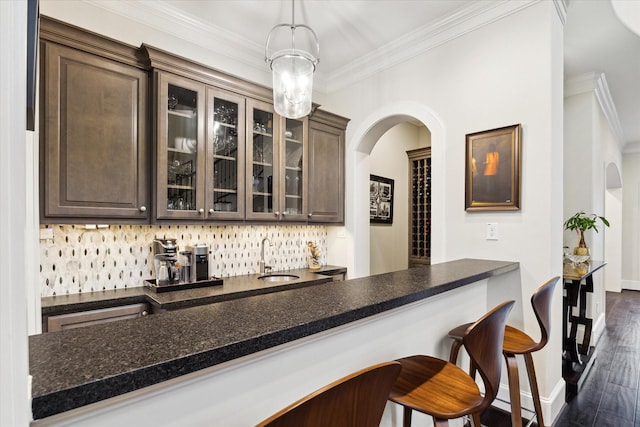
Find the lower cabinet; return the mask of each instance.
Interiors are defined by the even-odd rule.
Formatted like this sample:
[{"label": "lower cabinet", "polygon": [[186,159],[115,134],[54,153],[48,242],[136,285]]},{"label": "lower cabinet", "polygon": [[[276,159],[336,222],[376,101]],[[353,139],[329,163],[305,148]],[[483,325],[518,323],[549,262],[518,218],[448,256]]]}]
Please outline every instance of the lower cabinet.
[{"label": "lower cabinet", "polygon": [[149,304],[145,303],[137,303],[128,305],[91,310],[50,316],[43,318],[43,332],[54,332],[97,324],[145,316],[150,312]]}]

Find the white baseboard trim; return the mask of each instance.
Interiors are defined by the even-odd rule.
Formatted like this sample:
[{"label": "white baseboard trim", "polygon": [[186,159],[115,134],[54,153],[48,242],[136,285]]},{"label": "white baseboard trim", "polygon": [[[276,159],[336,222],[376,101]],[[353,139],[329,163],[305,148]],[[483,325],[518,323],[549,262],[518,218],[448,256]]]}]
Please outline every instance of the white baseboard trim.
[{"label": "white baseboard trim", "polygon": [[[551,421],[555,421],[560,412],[565,404],[565,390],[566,386],[565,381],[561,378],[556,384],[552,391],[551,396],[547,398],[541,395],[541,403],[544,419],[546,425],[552,425]],[[508,385],[501,384],[497,397],[491,405],[507,412],[511,412]],[[522,416],[527,419],[532,419],[535,414],[532,396],[530,392],[525,392],[521,390],[521,394]]]},{"label": "white baseboard trim", "polygon": [[621,283],[621,289],[640,291],[640,281],[638,280],[622,280]]}]

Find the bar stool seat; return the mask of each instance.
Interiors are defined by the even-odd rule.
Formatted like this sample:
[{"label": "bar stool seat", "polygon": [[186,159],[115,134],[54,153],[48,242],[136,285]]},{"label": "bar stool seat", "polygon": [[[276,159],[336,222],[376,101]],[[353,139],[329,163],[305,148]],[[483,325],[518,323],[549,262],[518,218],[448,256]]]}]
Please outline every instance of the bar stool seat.
[{"label": "bar stool seat", "polygon": [[[552,294],[559,277],[554,277],[538,288],[531,298],[531,303],[540,327],[541,335],[540,341],[536,341],[523,331],[509,325],[505,326],[503,346],[503,353],[507,367],[510,394],[512,426],[518,427],[522,426],[519,378],[516,355],[524,355],[538,426],[544,427],[544,424],[532,353],[541,349],[547,344],[550,327],[550,307],[552,300]],[[448,334],[454,341],[452,345],[449,359],[450,363],[456,363],[459,350],[462,345],[462,338],[466,329],[471,324],[465,324],[452,329]],[[475,370],[473,364],[470,369],[470,375],[474,378]]]},{"label": "bar stool seat", "polygon": [[480,427],[480,413],[489,406],[495,398],[500,380],[502,364],[499,356],[502,349],[506,318],[515,301],[509,301],[499,305],[465,330],[462,341],[474,364],[477,368],[483,380],[485,391],[483,395],[474,379],[453,363],[430,356],[418,355],[397,359],[402,368],[388,399],[403,406],[403,427],[410,427],[412,411],[416,410],[432,416],[436,427],[448,426],[448,420],[470,415],[475,427]]}]

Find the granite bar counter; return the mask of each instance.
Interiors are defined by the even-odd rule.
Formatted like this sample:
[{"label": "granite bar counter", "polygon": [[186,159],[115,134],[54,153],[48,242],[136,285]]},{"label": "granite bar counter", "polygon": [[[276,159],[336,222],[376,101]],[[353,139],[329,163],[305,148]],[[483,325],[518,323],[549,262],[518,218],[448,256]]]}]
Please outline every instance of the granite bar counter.
[{"label": "granite bar counter", "polygon": [[30,372],[33,377],[32,390],[32,406],[34,418],[40,419],[192,374],[232,361],[365,319],[496,276],[515,271],[520,267],[517,262],[464,259],[434,265],[339,282],[326,283],[321,286],[310,286],[192,307],[145,317],[30,337]]}]

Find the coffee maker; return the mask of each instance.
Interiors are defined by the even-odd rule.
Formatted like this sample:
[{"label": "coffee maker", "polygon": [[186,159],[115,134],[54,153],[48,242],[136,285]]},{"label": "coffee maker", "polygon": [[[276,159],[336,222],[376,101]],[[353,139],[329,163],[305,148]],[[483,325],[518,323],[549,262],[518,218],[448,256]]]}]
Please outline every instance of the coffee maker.
[{"label": "coffee maker", "polygon": [[197,244],[193,246],[187,246],[186,250],[192,253],[192,272],[194,280],[195,281],[209,280],[209,260],[208,262],[209,253],[208,246],[204,244]]},{"label": "coffee maker", "polygon": [[158,286],[180,283],[180,275],[176,265],[177,261],[177,255],[178,247],[176,243],[176,239],[168,238],[165,237],[161,239],[156,237],[153,242],[154,256],[154,264],[156,271],[156,282]]},{"label": "coffee maker", "polygon": [[168,238],[165,236],[161,238],[156,237],[153,242],[154,255],[162,254],[177,255],[178,249],[177,240],[173,238]]}]

